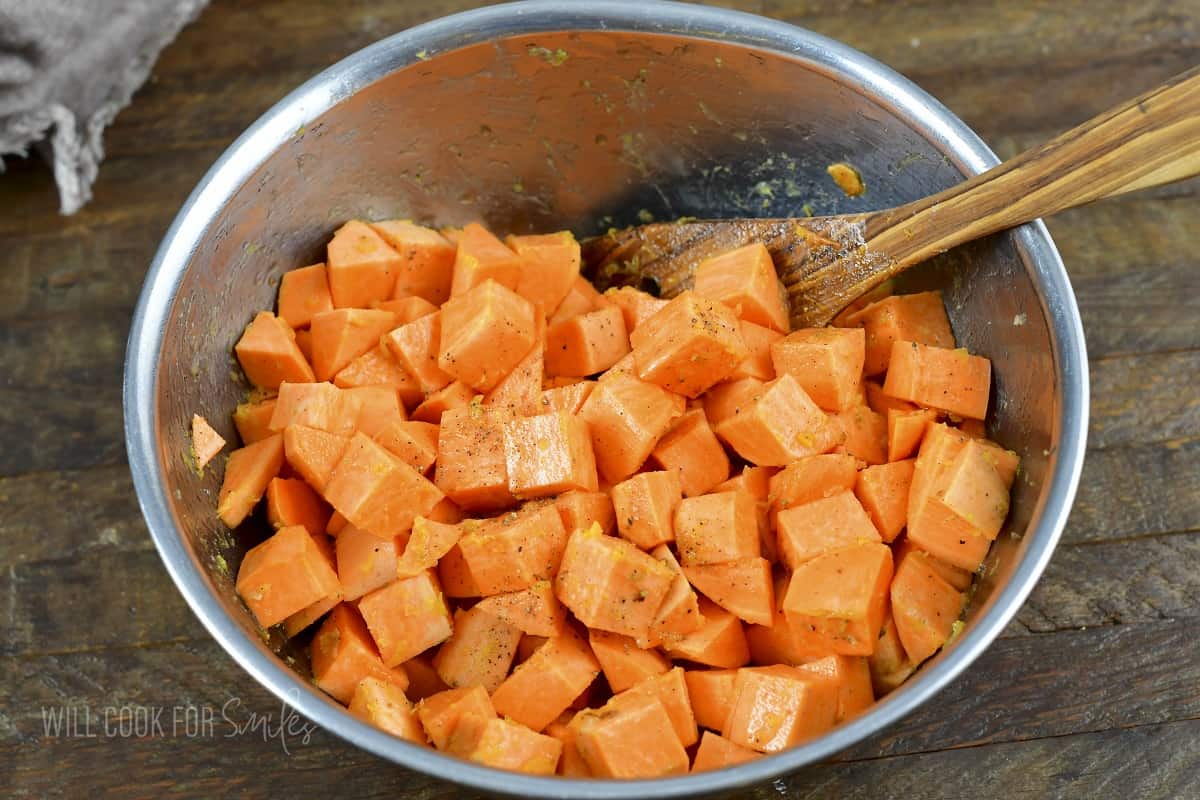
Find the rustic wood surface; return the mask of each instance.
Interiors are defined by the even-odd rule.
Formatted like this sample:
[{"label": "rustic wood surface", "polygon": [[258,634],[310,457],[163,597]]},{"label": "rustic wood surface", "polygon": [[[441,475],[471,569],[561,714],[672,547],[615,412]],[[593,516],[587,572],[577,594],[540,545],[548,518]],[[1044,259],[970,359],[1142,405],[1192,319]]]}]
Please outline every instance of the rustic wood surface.
[{"label": "rustic wood surface", "polygon": [[[0,181],[0,646],[0,790],[15,796],[368,796],[430,799],[465,796],[450,784],[402,770],[319,731],[280,738],[238,729],[269,713],[277,727],[282,709],[204,633],[162,570],[136,506],[122,443],[120,381],[127,327],[146,266],[172,215],[216,156],[243,128],[289,89],[344,55],[386,34],[475,4],[468,0],[327,3],[310,0],[218,1],[165,52],[151,79],[110,129],[94,202],[73,218],[60,218],[49,171],[41,162],[12,160]],[[1071,523],[1044,577],[1011,626],[966,675],[906,720],[834,759],[749,793],[757,797],[1200,797],[1200,231],[1200,183],[1193,181],[1065,213],[1049,222],[1079,295],[1091,356],[1093,404],[1089,454]],[[943,100],[1006,158],[1200,62],[1200,0],[1057,2],[809,2],[805,0],[739,0],[730,6],[786,19],[848,42],[895,67]],[[134,722],[140,708],[164,714],[142,737],[106,736],[106,708]],[[63,707],[91,710],[68,735],[46,735],[45,711]],[[195,735],[173,719],[173,709],[188,705],[216,710],[215,726]]]}]

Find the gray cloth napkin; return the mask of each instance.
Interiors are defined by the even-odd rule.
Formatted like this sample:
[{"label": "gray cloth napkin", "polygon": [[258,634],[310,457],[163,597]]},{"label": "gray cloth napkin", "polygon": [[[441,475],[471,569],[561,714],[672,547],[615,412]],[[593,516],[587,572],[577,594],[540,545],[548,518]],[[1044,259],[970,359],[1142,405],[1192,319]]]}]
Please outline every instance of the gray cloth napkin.
[{"label": "gray cloth napkin", "polygon": [[51,162],[60,197],[61,213],[72,214],[91,198],[91,187],[103,156],[102,132],[146,79],[161,49],[206,6],[207,0],[0,0],[0,172],[4,155],[26,154],[32,144]]}]

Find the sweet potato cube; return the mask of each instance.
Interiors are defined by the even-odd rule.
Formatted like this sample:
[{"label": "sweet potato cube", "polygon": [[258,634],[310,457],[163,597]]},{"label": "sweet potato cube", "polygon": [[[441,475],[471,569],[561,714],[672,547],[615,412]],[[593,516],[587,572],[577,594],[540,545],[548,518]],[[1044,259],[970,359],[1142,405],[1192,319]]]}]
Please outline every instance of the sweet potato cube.
[{"label": "sweet potato cube", "polygon": [[612,287],[603,293],[603,298],[619,308],[623,315],[627,331],[632,332],[643,322],[655,314],[668,302],[630,286]]},{"label": "sweet potato cube", "polygon": [[561,602],[582,622],[589,627],[635,637],[646,635],[656,612],[664,600],[674,576],[668,567],[623,539],[603,535],[596,524],[589,529],[574,531],[568,540],[557,577],[556,592]]},{"label": "sweet potato cube", "polygon": [[866,375],[877,375],[887,370],[894,342],[902,340],[946,348],[954,347],[954,339],[945,310],[940,292],[925,292],[917,294],[891,296],[869,305],[849,318],[847,324],[861,325],[866,330],[866,356],[864,371]]},{"label": "sweet potato cube", "polygon": [[734,743],[718,734],[711,731],[705,731],[702,736],[691,767],[691,772],[700,772],[721,769],[761,757],[758,752]]},{"label": "sweet potato cube", "polygon": [[446,749],[449,753],[496,768],[536,775],[551,775],[555,773],[562,750],[562,742],[555,738],[538,733],[519,723],[499,718],[488,718],[468,713],[459,721],[449,739]]},{"label": "sweet potato cube", "polygon": [[965,445],[944,477],[942,482],[935,490],[936,496],[945,507],[971,525],[982,535],[990,540],[995,540],[1009,511],[1009,495],[1007,486],[996,468],[996,464],[985,444],[973,439]]},{"label": "sweet potato cube", "polygon": [[329,508],[305,481],[297,479],[274,478],[269,482],[266,493],[268,521],[276,530],[300,524],[312,535],[325,534],[330,514]]},{"label": "sweet potato cube", "polygon": [[613,499],[607,492],[601,491],[589,492],[571,491],[559,495],[554,501],[563,523],[565,531],[569,534],[580,528],[588,528],[594,523],[599,524],[602,532],[613,535],[616,525]]},{"label": "sweet potato cube", "polygon": [[372,301],[389,299],[402,258],[366,223],[353,219],[337,230],[327,247],[327,275],[334,308],[367,308]]},{"label": "sweet potato cube", "polygon": [[577,726],[572,724],[577,712],[569,710],[545,728],[544,734],[560,740],[564,746],[556,774],[566,777],[591,777],[591,772],[579,751],[577,745]]},{"label": "sweet potato cube", "polygon": [[918,547],[905,535],[893,542],[893,557],[896,570],[904,559],[911,553],[920,553],[924,558],[926,564],[944,580],[960,592],[965,592],[971,584],[973,579],[973,573],[953,565],[922,550]]},{"label": "sweet potato cube", "polygon": [[652,471],[639,473],[613,486],[611,493],[617,528],[621,536],[644,550],[649,550],[663,543],[674,540],[674,516],[682,498],[681,484],[677,473],[673,471]]},{"label": "sweet potato cube", "polygon": [[841,432],[809,397],[791,375],[785,374],[762,387],[762,393],[736,413],[715,424],[715,433],[748,461],[758,466],[783,466],[799,458],[827,452],[839,443]]},{"label": "sweet potato cube", "polygon": [[986,415],[990,390],[991,362],[986,358],[969,354],[965,348],[951,349],[927,346],[915,342],[897,341],[893,345],[884,391],[889,395],[926,407],[938,409],[962,417],[983,420]]},{"label": "sweet potato cube", "polygon": [[895,623],[889,608],[884,620],[874,652],[867,659],[871,677],[872,687],[876,696],[880,697],[895,689],[914,673],[918,664],[908,657],[899,638]]},{"label": "sweet potato cube", "polygon": [[463,228],[457,243],[457,250],[452,272],[451,293],[452,298],[465,293],[489,280],[493,280],[515,292],[519,286],[523,267],[523,259],[479,223],[470,223]]},{"label": "sweet potato cube", "polygon": [[854,492],[883,540],[890,544],[907,524],[908,501],[915,462],[912,458],[881,465],[871,466],[859,473]]},{"label": "sweet potato cube", "polygon": [[777,275],[770,253],[762,242],[755,242],[706,259],[697,266],[695,273],[695,290],[698,295],[722,302],[736,310],[742,319],[785,333],[789,328],[786,295]]},{"label": "sweet potato cube", "polygon": [[578,414],[590,425],[594,452],[600,476],[611,483],[622,481],[640,468],[673,420],[684,412],[684,398],[652,384],[633,378],[619,377],[597,383]]},{"label": "sweet potato cube", "polygon": [[399,423],[408,420],[404,406],[396,389],[391,386],[381,385],[356,387],[344,390],[358,406],[357,414],[354,418],[354,429],[370,437],[375,438],[394,423]]},{"label": "sweet potato cube", "polygon": [[854,489],[858,475],[857,462],[852,456],[841,454],[823,454],[802,458],[793,462],[770,478],[768,500],[773,511],[780,511]]},{"label": "sweet potato cube", "polygon": [[783,338],[783,333],[743,320],[739,324],[739,329],[748,352],[747,356],[730,375],[727,380],[739,380],[748,377],[763,381],[770,381],[777,377],[772,358],[772,346]]},{"label": "sweet potato cube", "polygon": [[359,399],[330,383],[297,383],[283,382],[280,386],[276,405],[269,426],[273,431],[280,432],[290,425],[299,425],[324,431],[341,436],[350,436],[354,433],[359,407]]},{"label": "sweet potato cube", "polygon": [[503,434],[509,492],[519,499],[539,498],[574,490],[598,491],[598,478],[590,431],[585,421],[565,411],[535,416],[513,418],[504,424]]},{"label": "sweet potato cube", "polygon": [[270,312],[263,311],[257,314],[235,346],[235,352],[241,366],[251,384],[264,389],[275,390],[283,381],[300,382],[310,382],[315,379],[313,370],[296,343],[294,334],[286,322],[277,318]]},{"label": "sweet potato cube", "polygon": [[324,498],[353,524],[381,537],[397,536],[408,532],[415,516],[428,514],[442,499],[442,491],[414,469],[361,433],[355,433],[325,487]]},{"label": "sweet potato cube", "polygon": [[801,564],[794,570],[782,605],[789,627],[801,643],[824,649],[827,654],[870,655],[882,624],[893,567],[890,548],[880,543],[857,545],[829,551]]},{"label": "sweet potato cube", "polygon": [[589,630],[589,639],[591,650],[602,669],[609,687],[614,693],[621,692],[644,681],[667,672],[671,668],[670,663],[657,649],[641,649],[634,640],[626,636],[599,630]]},{"label": "sweet potato cube", "polygon": [[745,635],[752,663],[764,666],[778,664],[799,665],[827,655],[825,647],[794,635],[781,605],[787,591],[790,574],[779,572],[774,575],[774,585],[776,605],[773,611],[773,618],[771,626],[751,625],[745,626]]},{"label": "sweet potato cube", "polygon": [[741,490],[748,491],[759,503],[766,503],[769,499],[771,479],[781,471],[774,467],[744,466],[738,473],[714,488],[713,492],[723,492]]},{"label": "sweet potato cube", "polygon": [[409,680],[409,686],[405,693],[413,702],[418,702],[449,689],[438,675],[432,664],[432,657],[426,653],[402,663]]},{"label": "sweet potato cube", "polygon": [[695,744],[699,737],[696,720],[689,697],[683,667],[674,667],[664,673],[644,680],[636,684],[627,691],[632,694],[650,694],[658,697],[667,711],[676,735],[685,748]]},{"label": "sweet potato cube", "polygon": [[404,545],[398,538],[381,538],[352,525],[347,525],[337,536],[335,543],[338,578],[343,590],[345,600],[354,601],[366,594],[389,584],[397,577],[397,558]]},{"label": "sweet potato cube", "polygon": [[457,598],[481,597],[482,593],[476,584],[460,548],[456,544],[439,560],[437,568],[439,579],[447,596]]},{"label": "sweet potato cube", "polygon": [[698,725],[713,731],[720,731],[723,727],[733,700],[733,691],[737,673],[737,669],[690,669],[685,671],[684,676],[690,702]]},{"label": "sweet potato cube", "polygon": [[439,435],[439,427],[433,424],[417,421],[397,421],[393,420],[372,437],[377,443],[422,474],[426,474],[436,461]]},{"label": "sweet potato cube", "polygon": [[233,451],[227,461],[219,494],[217,515],[227,527],[236,528],[248,516],[265,492],[269,483],[279,472],[283,464],[284,452],[283,436],[277,434]]},{"label": "sweet potato cube", "polygon": [[530,416],[554,411],[543,404],[543,388],[545,356],[545,320],[541,313],[535,311],[535,341],[520,362],[489,391],[484,398],[484,404],[495,407],[510,414]]},{"label": "sweet potato cube", "polygon": [[199,415],[193,414],[191,427],[192,439],[192,454],[195,458],[197,469],[202,471],[207,464],[224,448],[225,440],[212,427],[205,418]]},{"label": "sweet potato cube", "polygon": [[521,630],[476,606],[468,610],[456,612],[454,618],[454,632],[439,649],[432,662],[439,675],[447,685],[455,688],[481,685],[491,694],[500,686],[511,667],[521,635]]},{"label": "sweet potato cube", "polygon": [[886,416],[892,410],[905,412],[918,410],[917,406],[907,401],[894,398],[884,393],[881,381],[864,379],[863,386],[867,404],[871,409]]},{"label": "sweet potato cube", "polygon": [[397,326],[406,324],[420,318],[436,312],[439,308],[422,297],[414,296],[408,296],[382,301],[374,301],[370,304],[372,309],[391,312],[395,317],[395,322]]},{"label": "sweet potato cube", "polygon": [[401,578],[412,577],[435,567],[440,559],[457,543],[463,532],[463,526],[459,524],[446,524],[419,516],[414,519],[410,535],[394,566],[393,575]]},{"label": "sweet potato cube", "polygon": [[578,414],[587,400],[596,384],[593,380],[582,380],[572,384],[544,389],[541,393],[539,412],[544,413],[556,411],[565,411],[572,414]]},{"label": "sweet potato cube", "polygon": [[954,623],[960,616],[964,601],[963,595],[943,579],[924,553],[914,551],[907,554],[897,567],[890,589],[892,615],[905,652],[917,665],[931,656],[948,640]]},{"label": "sweet potato cube", "polygon": [[758,556],[752,556],[722,563],[684,566],[683,571],[689,582],[697,590],[721,607],[749,624],[772,625],[775,603],[770,562]]},{"label": "sweet potato cube", "polygon": [[655,694],[640,692],[626,692],[615,696],[603,708],[585,710],[578,715],[577,746],[593,775],[600,777],[623,778],[650,778],[685,773],[688,768],[688,756],[674,731],[670,716],[662,702]]},{"label": "sweet potato cube", "polygon": [[303,526],[297,525],[281,530],[247,552],[239,568],[236,585],[238,593],[263,627],[269,627],[337,591],[339,587],[337,577],[330,564]]},{"label": "sweet potato cube", "polygon": [[243,444],[248,445],[275,434],[269,427],[270,420],[273,415],[277,399],[273,397],[262,401],[240,403],[236,408],[233,415],[235,427]]},{"label": "sweet potato cube", "polygon": [[865,357],[865,334],[861,328],[828,328],[798,329],[771,346],[773,365],[777,375],[790,374],[821,409],[835,413],[848,408],[860,398],[863,362]]},{"label": "sweet potato cube", "polygon": [[428,395],[412,412],[411,419],[436,425],[440,424],[446,411],[458,408],[464,408],[472,403],[478,396],[474,389],[459,381],[454,381],[441,389]]},{"label": "sweet potato cube", "polygon": [[629,340],[621,310],[615,306],[608,306],[560,321],[548,327],[545,357],[545,367],[547,375],[581,377],[599,373],[609,368],[630,352]]},{"label": "sweet potato cube", "polygon": [[418,383],[396,360],[382,343],[354,359],[334,376],[333,383],[340,388],[352,388],[366,386],[391,386],[395,389],[406,408],[413,407],[420,403],[425,396]]},{"label": "sweet potato cube", "polygon": [[514,592],[493,595],[484,598],[475,606],[518,628],[526,635],[549,638],[564,635],[567,623],[566,613],[554,592],[552,581],[542,579],[525,589]]},{"label": "sweet potato cube", "polygon": [[676,512],[674,525],[676,543],[682,565],[686,566],[722,563],[760,555],[756,502],[747,491],[717,493],[682,499]]},{"label": "sweet potato cube", "polygon": [[426,744],[426,737],[412,705],[403,691],[394,685],[376,678],[368,676],[362,680],[356,689],[349,705],[349,710],[351,714],[397,737],[419,744]]},{"label": "sweet potato cube", "polygon": [[736,316],[730,308],[690,291],[685,291],[668,302],[660,311],[640,325],[630,337],[638,375],[643,380],[688,397],[697,397],[712,386],[726,379],[749,354],[741,337]]},{"label": "sweet potato cube", "polygon": [[777,512],[776,525],[781,559],[788,568],[792,570],[824,553],[840,548],[866,543],[880,543],[881,536],[862,505],[853,492],[844,491],[837,494]]},{"label": "sweet potato cube", "polygon": [[593,311],[612,304],[599,293],[588,279],[580,275],[571,284],[565,296],[553,312],[543,309],[548,316],[548,324],[553,325],[570,318]]},{"label": "sweet potato cube", "polygon": [[410,578],[398,579],[363,596],[359,602],[358,607],[377,646],[385,665],[395,666],[448,639],[454,630],[451,617],[436,577],[431,570]]},{"label": "sweet potato cube", "polygon": [[307,362],[311,364],[313,359],[312,336],[311,329],[307,328],[294,330],[294,337],[297,346]]},{"label": "sweet potato cube", "polygon": [[928,425],[937,420],[937,413],[930,409],[920,409],[909,411],[890,409],[887,413],[887,459],[892,462],[910,458],[917,452]]},{"label": "sweet potato cube", "polygon": [[315,314],[333,309],[332,299],[327,278],[325,263],[319,263],[310,266],[289,270],[282,275],[278,295],[278,316],[293,328],[307,328]]},{"label": "sweet potato cube", "polygon": [[536,343],[535,309],[527,300],[499,283],[489,280],[464,293],[451,298],[441,309],[441,333],[437,365],[446,373],[482,392],[489,391],[516,366]]},{"label": "sweet potato cube", "polygon": [[492,519],[463,523],[465,531],[457,544],[475,584],[482,595],[487,596],[523,590],[540,581],[553,579],[558,572],[568,538],[559,514],[553,504],[544,504]]},{"label": "sweet potato cube", "polygon": [[651,550],[651,555],[669,568],[674,576],[666,597],[656,613],[646,638],[636,640],[639,647],[655,646],[665,643],[669,645],[698,630],[705,623],[699,609],[698,597],[667,544],[662,544]]},{"label": "sweet potato cube", "polygon": [[861,461],[871,465],[887,463],[887,422],[884,416],[875,412],[865,405],[857,404],[831,415],[830,419],[842,431],[842,441],[841,450]]},{"label": "sweet potato cube", "polygon": [[704,621],[700,628],[676,641],[663,643],[670,656],[720,668],[730,668],[739,667],[749,662],[749,653],[742,623],[738,618],[702,596],[699,601],[699,612]]},{"label": "sweet potato cube", "polygon": [[449,298],[457,247],[437,231],[415,224],[408,220],[389,220],[370,224],[372,229],[400,256],[394,270],[395,277],[392,296],[398,299],[410,295],[420,297],[435,305],[440,305]]},{"label": "sweet potato cube", "polygon": [[434,479],[439,488],[457,504],[465,510],[494,510],[513,505],[514,499],[510,490],[505,450],[504,429],[508,414],[473,402],[465,406],[450,409],[442,414],[438,440],[438,453]]},{"label": "sweet potato cube", "polygon": [[[285,633],[288,638],[293,638],[308,628],[323,617],[342,602],[344,598],[340,589],[334,592],[287,617],[283,623]],[[332,565],[333,560],[331,556],[329,560]]]},{"label": "sweet potato cube", "polygon": [[734,683],[733,702],[722,732],[731,742],[762,753],[775,753],[821,734],[833,726],[838,707],[837,684],[829,678],[784,665],[739,669]]},{"label": "sweet potato cube", "polygon": [[492,702],[499,714],[527,726],[534,731],[542,731],[572,704],[574,700],[589,687],[600,671],[600,666],[587,643],[568,628],[562,635],[551,638],[515,669],[493,693]]},{"label": "sweet potato cube", "polygon": [[403,668],[390,668],[385,666],[363,619],[351,604],[341,603],[334,608],[313,638],[310,654],[313,678],[318,687],[343,704],[350,703],[357,687],[366,677],[374,677],[391,684],[403,691],[408,688],[408,678]]},{"label": "sweet potato cube", "polygon": [[580,246],[571,232],[562,231],[554,233],[541,235],[510,235],[504,240],[508,247],[521,258],[521,269],[516,286],[516,291],[532,303],[541,306],[547,315],[552,314],[562,301],[580,274],[581,258]]},{"label": "sweet potato cube", "polygon": [[439,312],[424,316],[396,328],[387,333],[382,340],[389,352],[406,372],[413,377],[423,393],[428,395],[449,385],[454,378],[439,367],[438,360],[442,326],[442,316]]},{"label": "sweet potato cube", "polygon": [[416,708],[417,715],[429,739],[438,750],[445,750],[454,731],[460,721],[467,716],[474,716],[494,719],[497,715],[486,689],[479,685],[470,687],[450,689],[431,695],[420,702]]},{"label": "sweet potato cube", "polygon": [[802,672],[810,672],[830,679],[836,684],[838,700],[835,722],[840,722],[853,718],[873,704],[874,698],[868,659],[860,656],[832,655],[798,666]]},{"label": "sweet potato cube", "polygon": [[388,311],[360,308],[340,308],[316,314],[311,322],[313,371],[317,380],[328,381],[359,357],[378,346],[382,337],[394,328],[396,321],[395,315]]},{"label": "sweet potato cube", "polygon": [[350,442],[350,438],[301,425],[291,425],[286,428],[282,437],[287,464],[318,492],[323,494],[335,468],[341,460]]},{"label": "sweet potato cube", "polygon": [[710,426],[716,431],[723,422],[737,418],[744,413],[748,413],[764,392],[767,384],[755,378],[745,378],[738,380],[732,380],[713,387],[701,399]]},{"label": "sweet potato cube", "polygon": [[652,452],[653,457],[664,469],[678,473],[684,496],[692,497],[706,493],[729,477],[730,463],[724,449],[712,431],[701,408],[695,408],[681,416],[659,441]]}]

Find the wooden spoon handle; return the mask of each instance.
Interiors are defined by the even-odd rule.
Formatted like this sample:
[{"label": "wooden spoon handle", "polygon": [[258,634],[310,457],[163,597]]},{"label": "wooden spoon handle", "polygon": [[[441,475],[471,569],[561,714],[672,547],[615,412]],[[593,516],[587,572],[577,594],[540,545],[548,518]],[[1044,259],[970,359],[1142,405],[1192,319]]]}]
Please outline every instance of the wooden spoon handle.
[{"label": "wooden spoon handle", "polygon": [[912,265],[968,241],[1098,199],[1200,175],[1200,66],[1177,76],[1153,90],[1092,119],[1046,143],[969,180],[927,198],[866,216],[864,235],[868,252],[887,256],[888,266],[872,277],[864,291]]}]

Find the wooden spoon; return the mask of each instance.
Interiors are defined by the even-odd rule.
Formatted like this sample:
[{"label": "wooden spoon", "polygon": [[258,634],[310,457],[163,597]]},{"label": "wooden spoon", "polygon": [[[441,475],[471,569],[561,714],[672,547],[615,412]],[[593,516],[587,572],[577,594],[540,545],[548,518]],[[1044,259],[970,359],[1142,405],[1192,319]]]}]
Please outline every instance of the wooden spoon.
[{"label": "wooden spoon", "polygon": [[602,286],[619,285],[650,286],[669,297],[688,287],[696,265],[706,257],[759,240],[768,247],[788,294],[793,327],[813,327],[828,324],[839,311],[886,280],[912,266],[960,244],[1108,196],[1167,183],[1200,174],[1200,66],[1175,77],[1158,88],[1102,114],[1044,144],[940,193],[899,207],[862,214],[812,218],[704,220],[646,224],[612,232],[583,242],[584,262],[592,278]]}]

